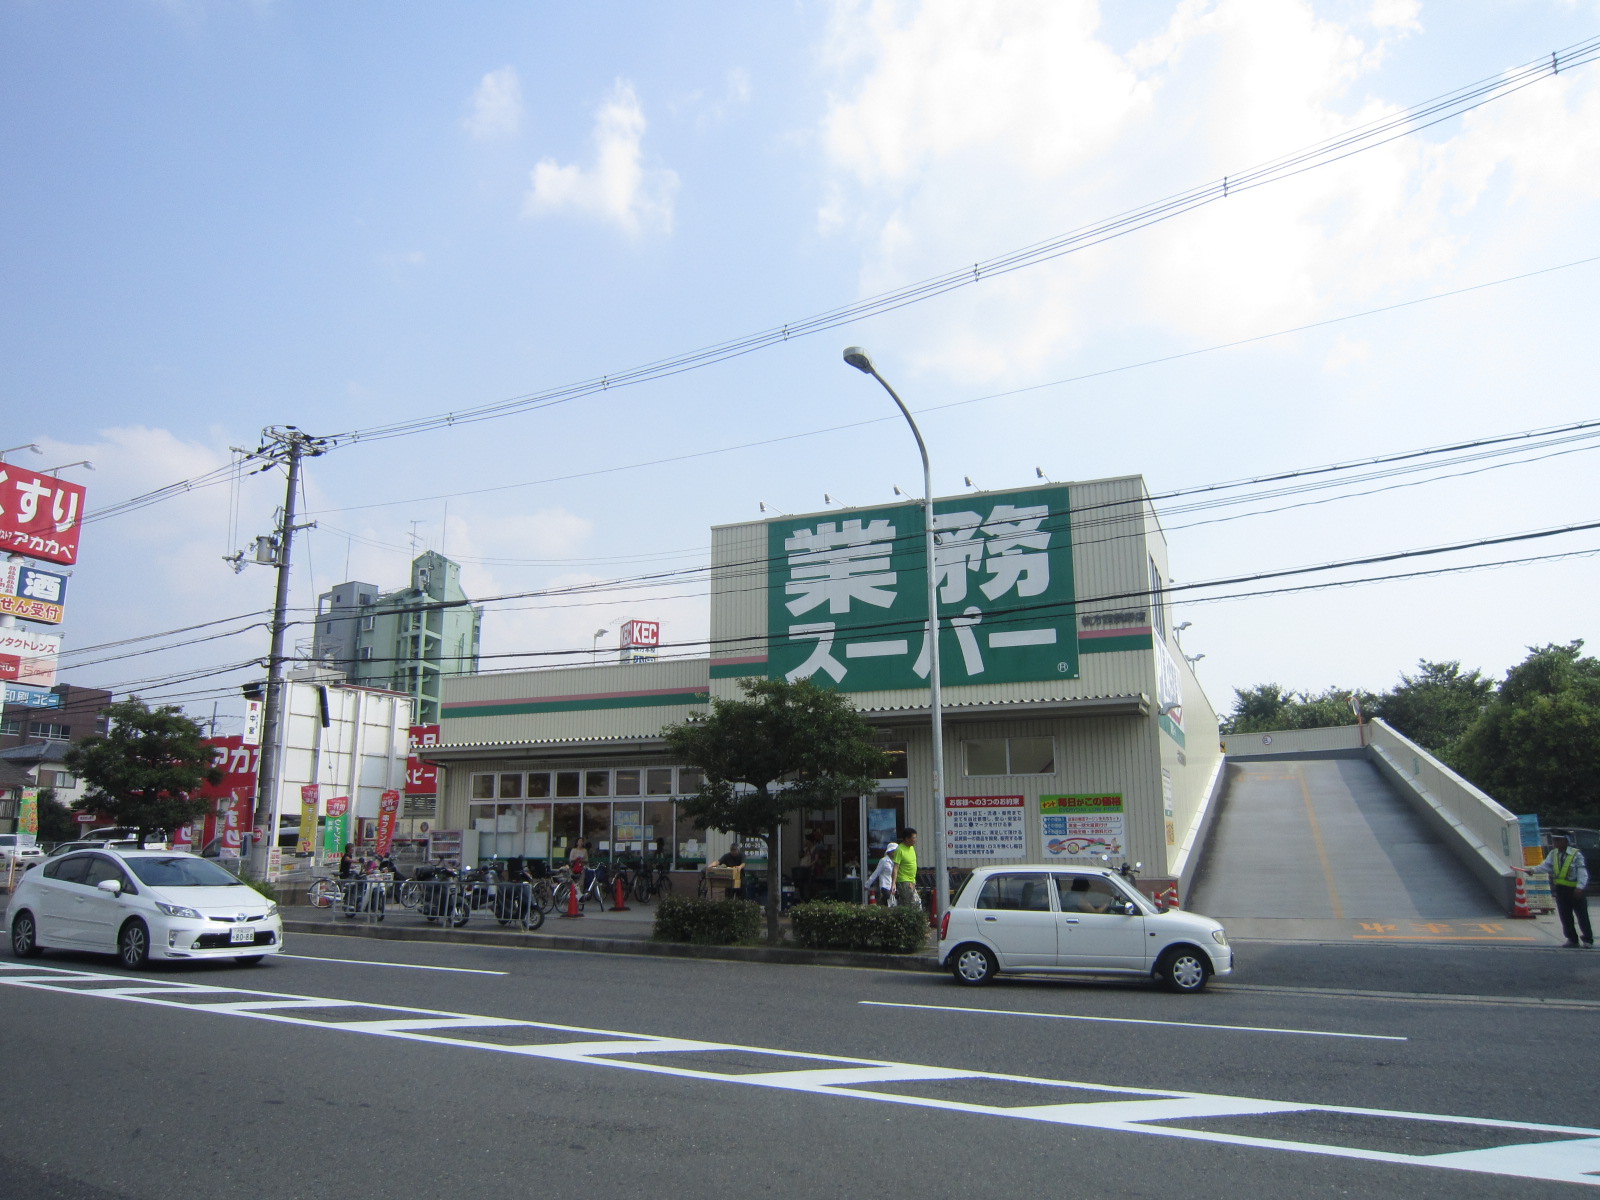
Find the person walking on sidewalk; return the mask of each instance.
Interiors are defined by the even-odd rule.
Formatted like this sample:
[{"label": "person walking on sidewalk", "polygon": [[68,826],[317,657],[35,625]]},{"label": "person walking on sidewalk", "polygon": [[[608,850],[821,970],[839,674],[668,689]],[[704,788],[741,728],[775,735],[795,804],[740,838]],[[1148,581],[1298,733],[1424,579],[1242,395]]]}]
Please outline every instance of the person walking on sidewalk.
[{"label": "person walking on sidewalk", "polygon": [[897,903],[902,906],[921,907],[916,887],[918,866],[915,845],[918,832],[914,828],[907,826],[901,830],[899,845],[894,854],[895,870],[895,891]]},{"label": "person walking on sidewalk", "polygon": [[1592,948],[1594,941],[1585,892],[1589,878],[1587,867],[1583,854],[1577,850],[1566,832],[1552,832],[1551,837],[1552,849],[1539,866],[1514,868],[1525,873],[1547,873],[1551,880],[1551,888],[1566,939],[1564,946],[1572,949],[1581,946]]}]

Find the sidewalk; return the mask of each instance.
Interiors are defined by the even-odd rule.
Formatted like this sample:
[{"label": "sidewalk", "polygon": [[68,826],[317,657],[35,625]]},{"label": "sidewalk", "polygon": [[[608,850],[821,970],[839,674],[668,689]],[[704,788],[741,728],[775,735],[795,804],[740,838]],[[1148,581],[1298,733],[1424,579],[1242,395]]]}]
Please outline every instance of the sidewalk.
[{"label": "sidewalk", "polygon": [[383,940],[438,942],[736,961],[858,967],[918,971],[937,970],[936,945],[931,935],[927,948],[919,954],[902,955],[841,951],[816,951],[793,946],[711,946],[653,941],[654,906],[635,904],[626,911],[597,912],[591,907],[581,917],[569,918],[550,913],[540,930],[527,934],[514,925],[501,927],[488,909],[475,912],[468,924],[456,929],[447,928],[442,921],[430,922],[413,911],[391,905],[381,922],[360,914],[348,918],[338,908],[322,909],[309,906],[286,906],[281,909],[286,934],[318,934],[365,937]]}]

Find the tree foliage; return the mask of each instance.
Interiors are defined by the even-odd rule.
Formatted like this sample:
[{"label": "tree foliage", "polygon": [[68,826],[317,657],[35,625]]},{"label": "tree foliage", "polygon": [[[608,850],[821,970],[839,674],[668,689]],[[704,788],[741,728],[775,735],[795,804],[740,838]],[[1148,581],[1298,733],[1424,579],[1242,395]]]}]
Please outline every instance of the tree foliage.
[{"label": "tree foliage", "polygon": [[802,808],[830,805],[842,795],[869,791],[886,770],[886,756],[871,743],[872,729],[842,694],[805,679],[795,680],[741,680],[742,700],[713,699],[711,712],[662,730],[669,750],[678,761],[702,769],[705,779],[697,796],[684,802],[685,813],[703,828],[767,839],[773,884],[767,890],[767,928],[769,942],[778,940],[778,832],[790,813]]},{"label": "tree foliage", "polygon": [[45,788],[38,793],[38,840],[43,843],[53,843],[72,840],[76,833],[76,824],[68,807],[59,801],[54,788]]},{"label": "tree foliage", "polygon": [[1462,736],[1489,704],[1495,693],[1494,681],[1483,676],[1478,669],[1462,672],[1459,661],[1437,662],[1419,660],[1417,675],[1402,675],[1400,685],[1377,699],[1373,712],[1409,738],[1445,761],[1454,763],[1456,747]]},{"label": "tree foliage", "polygon": [[[1356,716],[1350,702],[1351,689],[1331,687],[1320,693],[1291,692],[1274,682],[1243,690],[1235,689],[1235,707],[1222,721],[1220,727],[1223,734],[1235,734],[1330,727],[1355,724]],[[1369,710],[1374,698],[1371,693],[1356,690],[1365,711]]]},{"label": "tree foliage", "polygon": [[1546,824],[1600,826],[1600,659],[1582,655],[1582,640],[1563,645],[1550,644],[1530,650],[1528,658],[1510,670],[1493,698],[1458,740],[1455,766],[1512,811],[1537,813]]},{"label": "tree foliage", "polygon": [[85,739],[63,756],[67,768],[82,778],[89,790],[74,806],[80,811],[105,813],[115,825],[136,830],[141,846],[151,834],[168,831],[203,814],[209,802],[191,796],[203,782],[219,783],[222,776],[215,764],[213,751],[203,743],[201,728],[175,705],[150,708],[136,696],[106,707],[110,732]]}]

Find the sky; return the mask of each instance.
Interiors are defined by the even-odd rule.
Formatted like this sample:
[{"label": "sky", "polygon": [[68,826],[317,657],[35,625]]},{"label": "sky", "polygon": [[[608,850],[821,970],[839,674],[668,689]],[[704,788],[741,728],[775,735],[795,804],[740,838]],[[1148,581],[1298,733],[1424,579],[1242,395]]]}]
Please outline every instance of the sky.
[{"label": "sky", "polygon": [[[170,703],[237,733],[240,682],[263,675],[273,571],[224,561],[274,525],[283,472],[230,476],[121,515],[94,516],[133,497],[220,472],[276,425],[331,437],[533,397],[783,327],[1086,229],[1265,164],[1600,35],[1595,0],[1198,0],[1118,6],[1077,0],[861,0],[667,4],[253,0],[0,0],[0,361],[6,446],[37,443],[6,458],[87,484],[90,517],[69,588],[62,679]],[[921,487],[916,444],[881,389],[841,361],[844,346],[863,344],[918,417],[940,495],[1141,473],[1155,496],[1179,586],[1596,522],[1593,430],[1531,440],[1514,456],[1429,455],[1429,470],[1360,481],[1378,467],[1333,473],[1329,489],[1276,494],[1288,484],[1191,489],[1595,420],[1596,296],[1600,262],[1600,62],[1545,74],[1471,111],[1098,242],[844,324],[673,374],[387,438],[345,438],[306,466],[290,602],[305,621],[319,593],[349,578],[398,589],[422,548],[457,559],[467,593],[487,603],[482,667],[588,662],[629,618],[660,620],[664,645],[704,653],[709,527],[827,506],[881,504]],[[1389,688],[1425,658],[1501,675],[1534,645],[1596,638],[1597,530],[1173,595],[1185,649],[1219,712],[1248,686]],[[1536,556],[1544,561],[1317,590],[1253,592]]]}]

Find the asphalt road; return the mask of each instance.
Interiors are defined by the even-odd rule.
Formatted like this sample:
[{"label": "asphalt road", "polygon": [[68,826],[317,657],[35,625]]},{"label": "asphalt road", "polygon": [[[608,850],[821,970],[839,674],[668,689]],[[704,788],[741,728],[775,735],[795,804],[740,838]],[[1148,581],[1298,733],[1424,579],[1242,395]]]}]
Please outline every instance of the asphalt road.
[{"label": "asphalt road", "polygon": [[620,1194],[631,1189],[662,1197],[1054,1195],[1227,1197],[1580,1195],[1600,1161],[1598,1083],[1591,1034],[1600,1011],[1600,954],[1538,948],[1245,946],[1239,979],[1189,998],[1124,984],[1027,979],[967,991],[938,975],[297,936],[288,956],[255,968],[182,964],[131,978],[108,958],[57,954],[26,962],[0,957],[0,1053],[8,1085],[0,1105],[0,1196],[22,1200],[171,1200]]}]

